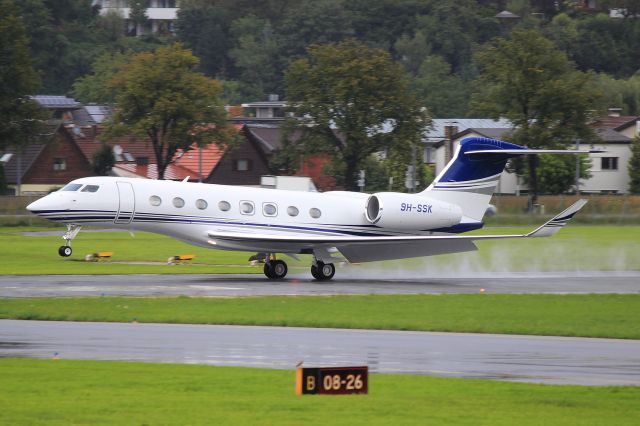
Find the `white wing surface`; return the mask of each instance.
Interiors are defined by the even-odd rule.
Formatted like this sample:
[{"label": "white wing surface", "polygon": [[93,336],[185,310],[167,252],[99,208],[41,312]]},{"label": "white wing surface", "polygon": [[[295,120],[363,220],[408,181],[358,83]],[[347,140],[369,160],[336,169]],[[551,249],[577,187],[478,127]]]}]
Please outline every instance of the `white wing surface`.
[{"label": "white wing surface", "polygon": [[586,204],[587,200],[580,200],[532,232],[525,234],[493,235],[433,235],[391,236],[330,236],[305,233],[289,234],[279,234],[209,231],[210,244],[218,245],[222,248],[242,250],[252,250],[271,253],[312,253],[316,251],[324,251],[335,248],[350,262],[360,262],[396,259],[472,251],[477,249],[473,241],[512,238],[545,237],[554,235]]}]

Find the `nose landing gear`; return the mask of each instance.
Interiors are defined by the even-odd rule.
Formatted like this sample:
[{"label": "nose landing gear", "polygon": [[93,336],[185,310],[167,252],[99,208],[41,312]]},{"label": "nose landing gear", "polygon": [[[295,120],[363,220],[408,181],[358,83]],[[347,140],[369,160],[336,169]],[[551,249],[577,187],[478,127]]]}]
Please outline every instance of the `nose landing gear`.
[{"label": "nose landing gear", "polygon": [[73,251],[71,247],[71,242],[77,235],[80,232],[82,225],[68,224],[66,233],[62,237],[65,241],[65,245],[59,247],[58,254],[63,257],[70,257]]}]

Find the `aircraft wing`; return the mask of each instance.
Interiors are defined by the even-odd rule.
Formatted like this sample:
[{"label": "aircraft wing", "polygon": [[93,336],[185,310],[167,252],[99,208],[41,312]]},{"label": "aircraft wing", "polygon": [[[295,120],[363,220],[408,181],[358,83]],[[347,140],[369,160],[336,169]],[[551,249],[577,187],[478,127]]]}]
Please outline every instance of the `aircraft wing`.
[{"label": "aircraft wing", "polygon": [[209,231],[210,244],[232,249],[266,252],[293,253],[312,253],[316,251],[325,251],[331,248],[337,248],[349,262],[359,262],[408,258],[478,250],[473,241],[514,238],[545,237],[554,235],[586,204],[587,200],[580,200],[533,231],[526,234],[486,235],[416,235],[394,236],[334,236],[307,234],[275,234],[217,231]]}]

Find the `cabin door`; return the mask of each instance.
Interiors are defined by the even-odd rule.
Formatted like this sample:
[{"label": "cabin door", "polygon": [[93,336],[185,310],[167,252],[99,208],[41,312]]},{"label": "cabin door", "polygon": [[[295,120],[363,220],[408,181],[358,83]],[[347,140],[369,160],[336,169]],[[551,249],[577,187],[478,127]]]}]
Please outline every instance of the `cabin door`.
[{"label": "cabin door", "polygon": [[119,208],[114,223],[119,224],[127,224],[132,222],[135,210],[135,195],[131,183],[125,182],[117,182],[117,186],[119,195]]}]

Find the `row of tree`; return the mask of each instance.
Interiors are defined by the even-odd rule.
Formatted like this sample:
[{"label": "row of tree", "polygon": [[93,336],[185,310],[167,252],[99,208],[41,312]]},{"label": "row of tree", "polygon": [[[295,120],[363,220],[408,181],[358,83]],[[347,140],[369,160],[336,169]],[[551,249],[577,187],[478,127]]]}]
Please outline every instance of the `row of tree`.
[{"label": "row of tree", "polygon": [[[459,96],[473,113],[484,116],[509,118],[517,127],[508,139],[530,147],[563,147],[576,141],[594,142],[595,136],[587,124],[602,103],[596,75],[582,70],[533,16],[512,28],[501,28],[488,12],[493,2],[379,1],[372,2],[325,0],[306,2],[268,1],[262,2],[185,0],[180,15],[177,34],[197,53],[157,38],[133,39],[120,37],[124,22],[116,15],[100,16],[89,7],[87,14],[61,14],[54,2],[32,0],[34,8],[27,11],[10,0],[2,0],[2,43],[16,58],[12,72],[2,71],[2,78],[13,79],[14,92],[2,98],[2,123],[21,123],[29,132],[28,117],[36,119],[36,112],[22,111],[15,105],[34,106],[26,97],[37,86],[38,50],[27,29],[39,10],[51,10],[46,21],[57,22],[65,34],[71,34],[81,18],[100,29],[92,37],[104,37],[109,22],[114,24],[111,43],[98,44],[106,53],[96,54],[92,72],[75,80],[74,92],[81,100],[114,103],[119,107],[107,134],[131,132],[148,137],[154,146],[161,174],[177,150],[213,142],[225,144],[232,142],[232,133],[225,128],[221,86],[211,75],[222,77],[228,93],[256,89],[256,95],[283,90],[295,115],[306,119],[289,120],[286,128],[304,130],[306,145],[299,149],[321,151],[334,155],[334,174],[347,189],[356,189],[358,170],[374,167],[393,177],[398,187],[432,113],[452,105]],[[535,195],[539,187],[537,162],[534,158],[519,165]],[[7,126],[8,136],[0,142],[6,146],[26,136]],[[573,163],[552,163],[553,175],[570,176],[574,173],[557,173],[558,169],[573,170]],[[67,0],[70,9],[87,12],[87,1]],[[296,149],[286,149],[277,161],[285,165],[296,164],[286,157]],[[570,19],[569,15],[558,12],[549,25]],[[371,156],[378,151],[387,151],[386,160],[382,164]],[[215,50],[210,45],[229,41],[229,49]],[[550,178],[556,189],[567,189],[573,179],[559,186],[557,180]],[[463,96],[455,89],[462,81],[466,86]],[[225,18],[228,28],[211,20]],[[8,116],[12,111],[24,118],[17,120]],[[331,130],[336,125],[341,130],[340,138]],[[30,62],[27,45],[36,53]],[[224,55],[211,61],[210,52]],[[437,96],[442,87],[450,90],[443,96]],[[282,54],[282,46],[288,46],[286,59]],[[157,45],[164,46],[151,52],[144,52]],[[189,19],[203,19],[199,24]]]}]

